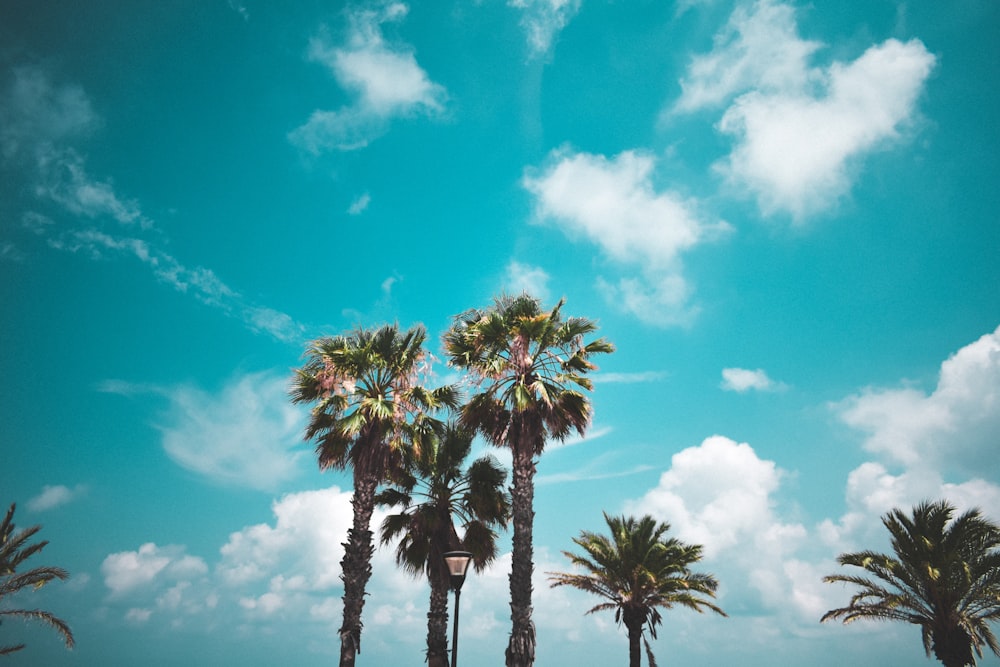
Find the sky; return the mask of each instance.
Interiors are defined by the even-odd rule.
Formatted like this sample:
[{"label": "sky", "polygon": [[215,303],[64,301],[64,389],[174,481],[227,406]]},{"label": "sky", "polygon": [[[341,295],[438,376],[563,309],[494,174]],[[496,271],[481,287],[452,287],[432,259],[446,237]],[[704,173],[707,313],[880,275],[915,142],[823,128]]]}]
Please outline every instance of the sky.
[{"label": "sky", "polygon": [[[51,610],[71,624],[79,644],[69,652],[48,628],[4,623],[0,643],[29,643],[10,665],[330,665],[338,659],[342,544],[350,521],[350,476],[318,470],[312,444],[302,441],[306,410],[287,401],[289,382],[309,339],[389,322],[424,325],[440,383],[461,379],[444,361],[440,337],[458,313],[525,289],[569,315],[594,319],[618,351],[598,359],[588,436],[550,444],[537,466],[534,608],[539,665],[625,664],[628,641],[611,614],[584,614],[598,600],[548,584],[545,572],[567,571],[573,536],[604,528],[602,512],[651,515],[671,525],[670,535],[705,546],[700,570],[716,575],[724,618],[670,609],[652,646],[660,664],[898,667],[927,663],[916,627],[818,622],[824,611],[847,604],[851,590],[822,582],[843,551],[889,548],[880,515],[942,497],[1000,521],[1000,86],[1000,5],[992,0],[823,2],[692,0],[446,0],[424,3],[230,0],[122,1],[0,0],[0,452],[0,502],[16,502],[18,526],[40,525],[49,544],[33,564],[64,566],[73,576],[18,600]],[[395,568],[388,546],[375,555],[358,665],[422,665],[428,588]],[[463,587],[459,655],[464,664],[501,665],[509,631],[509,533],[498,562]]]}]

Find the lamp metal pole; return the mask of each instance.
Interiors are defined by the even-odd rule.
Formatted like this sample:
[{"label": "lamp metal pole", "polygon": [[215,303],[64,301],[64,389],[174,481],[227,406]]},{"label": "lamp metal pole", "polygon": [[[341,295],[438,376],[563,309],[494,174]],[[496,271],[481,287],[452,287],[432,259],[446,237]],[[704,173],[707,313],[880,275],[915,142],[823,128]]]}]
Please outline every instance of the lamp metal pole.
[{"label": "lamp metal pole", "polygon": [[453,551],[443,554],[451,577],[451,586],[455,594],[455,609],[453,627],[453,639],[452,646],[451,667],[457,667],[457,654],[460,600],[460,592],[465,579],[468,567],[472,559],[472,553],[464,551]]}]

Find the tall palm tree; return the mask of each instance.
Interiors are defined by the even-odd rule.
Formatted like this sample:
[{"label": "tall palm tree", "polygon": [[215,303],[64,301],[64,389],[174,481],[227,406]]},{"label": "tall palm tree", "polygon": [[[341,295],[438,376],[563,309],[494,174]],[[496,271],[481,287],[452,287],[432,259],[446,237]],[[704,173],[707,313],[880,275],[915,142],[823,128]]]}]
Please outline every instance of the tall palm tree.
[{"label": "tall palm tree", "polygon": [[562,440],[574,430],[582,436],[591,420],[592,408],[581,390],[593,388],[586,374],[596,368],[589,358],[597,353],[610,353],[615,348],[603,338],[584,343],[584,337],[598,329],[595,322],[582,318],[562,318],[562,300],[550,311],[543,310],[539,300],[526,294],[496,298],[492,306],[484,310],[474,309],[458,315],[443,340],[451,365],[468,371],[481,390],[462,408],[460,423],[480,431],[491,444],[512,450],[512,571],[510,577],[512,630],[506,654],[507,667],[532,667],[535,657],[535,636],[531,604],[533,560],[533,509],[535,464],[549,438]]},{"label": "tall palm tree", "polygon": [[829,575],[823,581],[849,583],[861,588],[852,597],[848,606],[828,611],[821,620],[842,619],[845,624],[860,619],[903,621],[920,626],[925,651],[929,658],[932,653],[946,667],[962,667],[976,664],[976,656],[982,657],[984,644],[1000,656],[1000,646],[988,624],[1000,618],[1000,526],[984,518],[978,509],[966,512],[951,520],[956,509],[946,501],[924,502],[913,508],[911,517],[897,507],[881,518],[891,537],[892,555],[868,551],[840,554],[838,563],[860,568],[873,578],[857,575]]},{"label": "tall palm tree", "polygon": [[[510,506],[504,487],[506,472],[492,456],[481,457],[464,470],[462,466],[470,452],[474,433],[453,423],[440,430],[440,437],[432,439],[426,446],[408,456],[406,470],[386,489],[375,498],[380,505],[399,508],[399,512],[385,517],[382,526],[382,544],[397,540],[396,561],[405,570],[416,576],[426,575],[430,585],[427,644],[428,667],[448,667],[447,639],[449,572],[443,557],[449,551],[461,549],[472,553],[474,567],[480,572],[497,557],[497,528],[506,527]],[[462,527],[464,538],[460,538],[455,527],[456,519]]]},{"label": "tall palm tree", "polygon": [[690,545],[665,536],[670,527],[667,523],[658,523],[649,515],[639,518],[610,516],[605,512],[604,517],[610,531],[610,536],[584,531],[572,541],[584,550],[585,555],[562,552],[584,573],[550,573],[551,587],[570,586],[597,595],[605,600],[585,613],[614,609],[616,621],[626,627],[629,641],[629,667],[639,667],[641,662],[640,639],[644,642],[651,667],[657,666],[649,645],[643,635],[645,627],[656,639],[656,629],[663,621],[659,610],[680,606],[702,612],[705,608],[726,617],[726,613],[707,598],[714,598],[718,584],[713,575],[694,573],[688,567],[702,558],[701,545]]},{"label": "tall palm tree", "polygon": [[373,329],[360,328],[348,334],[317,339],[305,350],[306,363],[296,370],[290,394],[293,402],[314,404],[305,434],[306,440],[315,440],[320,468],[351,469],[353,473],[353,522],[348,534],[342,566],[344,612],[341,629],[341,667],[352,667],[360,650],[361,620],[366,585],[370,577],[373,548],[370,524],[377,487],[401,465],[403,452],[409,447],[419,447],[428,421],[427,412],[442,406],[456,407],[457,393],[453,386],[430,390],[419,384],[427,368],[427,358],[423,348],[425,330],[420,325],[401,333],[395,324]]},{"label": "tall palm tree", "polygon": [[[28,541],[42,528],[38,525],[16,532],[13,517],[16,505],[12,503],[0,527],[0,606],[0,619],[8,617],[40,621],[54,628],[62,637],[68,649],[74,647],[74,639],[71,630],[65,622],[49,612],[36,609],[31,610],[6,608],[6,599],[27,588],[36,589],[56,579],[65,580],[70,575],[61,568],[44,566],[18,572],[25,560],[41,551],[49,543],[45,541],[29,544]],[[0,646],[0,655],[6,655],[23,649],[25,644]]]}]

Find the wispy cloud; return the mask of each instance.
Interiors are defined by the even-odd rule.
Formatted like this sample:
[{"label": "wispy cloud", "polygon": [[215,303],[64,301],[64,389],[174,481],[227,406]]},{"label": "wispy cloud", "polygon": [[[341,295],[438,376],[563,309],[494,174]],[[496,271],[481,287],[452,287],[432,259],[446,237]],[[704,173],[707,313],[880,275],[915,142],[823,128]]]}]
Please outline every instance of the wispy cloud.
[{"label": "wispy cloud", "polygon": [[788,388],[783,383],[772,380],[763,369],[750,370],[741,368],[724,368],[722,372],[722,379],[721,386],[724,390],[744,393],[751,390],[762,391],[778,391]]},{"label": "wispy cloud", "polygon": [[308,55],[310,60],[325,65],[342,88],[354,96],[354,102],[337,110],[315,110],[305,124],[290,133],[289,138],[294,144],[314,155],[330,150],[352,150],[364,147],[387,131],[389,122],[393,117],[423,114],[437,115],[443,112],[447,94],[443,87],[433,82],[417,62],[412,48],[405,44],[390,43],[383,34],[382,25],[403,21],[409,9],[404,3],[389,3],[374,9],[360,9],[349,13],[350,32],[345,43],[335,43],[325,31],[310,41]]},{"label": "wispy cloud", "polygon": [[33,512],[41,512],[50,510],[71,503],[86,494],[88,488],[84,485],[77,485],[72,488],[62,485],[45,485],[40,493],[28,501],[27,508]]},{"label": "wispy cloud", "polygon": [[642,372],[622,373],[623,372],[613,373],[601,372],[594,374],[591,378],[595,384],[600,383],[638,383],[655,382],[665,378],[670,374],[664,371],[640,371]]},{"label": "wispy cloud", "polygon": [[16,68],[10,87],[2,93],[0,109],[0,145],[5,163],[19,168],[29,180],[39,206],[55,205],[60,212],[71,216],[71,226],[56,223],[53,217],[34,211],[23,211],[22,228],[45,238],[51,248],[99,259],[129,257],[138,260],[161,282],[241,321],[252,330],[269,334],[280,340],[299,342],[304,328],[288,315],[253,303],[222,281],[210,268],[186,266],[163,249],[165,235],[143,211],[140,202],[117,193],[112,178],[98,179],[88,173],[85,159],[72,144],[93,131],[100,123],[83,89],[71,84],[55,85],[42,69],[35,67]]},{"label": "wispy cloud", "polygon": [[353,216],[359,215],[360,214],[367,209],[371,201],[371,197],[369,193],[365,192],[351,203],[348,209],[348,213]]},{"label": "wispy cloud", "polygon": [[288,378],[277,374],[257,373],[233,377],[219,392],[210,392],[195,386],[180,386],[162,390],[171,403],[159,426],[164,450],[179,465],[219,483],[272,491],[299,475],[310,452],[302,443],[305,414],[287,401]]},{"label": "wispy cloud", "polygon": [[872,46],[853,62],[836,62],[826,67],[811,67],[808,62],[822,45],[799,38],[793,6],[773,0],[762,0],[737,7],[725,28],[716,37],[712,52],[694,57],[681,84],[683,93],[670,112],[682,113],[728,105],[717,127],[734,141],[731,153],[714,166],[734,190],[754,197],[763,214],[788,213],[796,222],[831,209],[850,191],[860,159],[893,143],[916,116],[916,104],[936,59],[918,39],[903,42],[893,39]]},{"label": "wispy cloud", "polygon": [[538,221],[552,221],[572,239],[584,238],[596,244],[614,265],[638,270],[639,276],[626,276],[613,281],[598,275],[597,285],[611,305],[653,325],[666,326],[690,323],[698,309],[690,303],[691,289],[683,274],[681,256],[696,245],[716,237],[730,228],[725,223],[705,221],[695,201],[672,191],[656,191],[651,180],[656,163],[652,156],[634,151],[626,151],[610,159],[602,155],[574,152],[565,148],[553,152],[544,168],[527,170],[521,183],[535,197],[535,211]]},{"label": "wispy cloud", "polygon": [[508,5],[522,11],[521,23],[526,32],[530,51],[533,56],[545,55],[549,52],[558,33],[564,28],[580,9],[583,0],[508,0]]},{"label": "wispy cloud", "polygon": [[506,274],[504,280],[504,289],[507,293],[514,294],[527,293],[545,302],[549,302],[550,294],[548,286],[550,275],[542,268],[521,263],[511,259],[506,268]]},{"label": "wispy cloud", "polygon": [[686,75],[680,79],[682,95],[672,107],[673,113],[684,113],[722,106],[738,94],[751,90],[772,93],[804,89],[818,73],[811,70],[808,64],[810,57],[821,47],[820,43],[799,38],[794,6],[771,0],[763,0],[737,6],[725,26],[715,37],[712,52],[692,57]]}]

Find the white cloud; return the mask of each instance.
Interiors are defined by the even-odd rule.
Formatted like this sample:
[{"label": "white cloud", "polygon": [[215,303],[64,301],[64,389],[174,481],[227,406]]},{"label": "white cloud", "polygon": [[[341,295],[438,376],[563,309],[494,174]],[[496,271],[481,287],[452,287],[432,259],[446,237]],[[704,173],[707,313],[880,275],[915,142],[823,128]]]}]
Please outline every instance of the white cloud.
[{"label": "white cloud", "polygon": [[35,67],[16,67],[13,71],[13,79],[10,89],[4,93],[4,104],[0,104],[0,145],[5,159],[20,158],[42,163],[48,159],[54,147],[71,138],[87,134],[99,125],[99,120],[82,88],[76,85],[54,86],[44,71]]},{"label": "white cloud", "polygon": [[0,143],[4,159],[22,163],[31,182],[31,190],[39,201],[55,204],[86,224],[68,229],[57,226],[49,216],[27,211],[22,217],[23,225],[31,231],[45,237],[50,247],[99,259],[124,256],[136,258],[150,270],[157,280],[210,306],[239,319],[252,331],[267,333],[282,341],[298,341],[304,328],[285,313],[251,303],[227,285],[210,270],[203,267],[188,268],[162,249],[162,233],[157,234],[154,241],[108,231],[102,220],[109,219],[128,229],[130,234],[149,233],[156,225],[143,212],[139,202],[116,192],[112,178],[98,179],[88,173],[85,160],[69,142],[86,134],[99,123],[82,88],[74,85],[55,86],[40,68],[20,68],[15,70],[14,82],[0,100]]},{"label": "white cloud", "polygon": [[734,139],[732,153],[714,166],[736,190],[753,195],[765,216],[785,211],[797,221],[832,208],[850,190],[859,161],[867,154],[898,141],[902,129],[915,120],[916,104],[936,59],[919,40],[903,42],[893,39],[872,46],[852,63],[835,62],[827,67],[809,67],[809,61],[821,45],[798,37],[794,7],[771,0],[738,6],[726,27],[717,35],[713,51],[693,58],[681,85],[683,93],[671,111],[678,113],[730,104],[719,122],[718,130]]},{"label": "white cloud", "polygon": [[832,406],[845,423],[867,434],[864,444],[865,449],[909,468],[928,468],[942,470],[958,470],[976,475],[999,472],[996,455],[996,434],[1000,432],[1000,327],[962,348],[941,364],[937,387],[929,394],[912,387],[893,389],[869,388]]},{"label": "white cloud", "polygon": [[827,552],[820,559],[806,560],[801,552],[816,549],[809,530],[801,523],[784,518],[776,498],[785,474],[773,461],[761,460],[751,446],[718,435],[673,455],[670,469],[662,474],[658,484],[639,499],[625,503],[625,512],[636,516],[648,514],[671,525],[671,535],[689,543],[700,544],[704,547],[704,570],[714,573],[720,582],[720,603],[723,608],[765,608],[769,616],[782,616],[781,626],[789,629],[812,626],[833,600],[837,591],[828,591],[817,583],[831,566],[832,558]]},{"label": "white cloud", "polygon": [[351,203],[348,209],[348,213],[353,216],[359,215],[361,213],[366,210],[371,201],[371,197],[369,193],[365,192]]},{"label": "white cloud", "polygon": [[644,371],[640,372],[624,372],[616,373],[600,372],[593,375],[592,379],[595,384],[600,383],[637,383],[654,382],[662,379],[668,376],[668,373],[664,371]]},{"label": "white cloud", "polygon": [[548,302],[550,298],[550,292],[548,288],[549,274],[541,268],[524,264],[513,260],[508,263],[506,270],[506,276],[504,282],[504,289],[507,293],[514,294],[527,293],[539,299],[543,302]]},{"label": "white cloud", "polygon": [[674,107],[674,112],[688,112],[720,106],[739,93],[752,89],[768,92],[780,92],[805,89],[815,75],[808,66],[808,60],[821,45],[816,42],[802,40],[798,35],[794,7],[771,0],[763,0],[750,4],[737,6],[725,27],[715,36],[713,49],[710,53],[692,58],[686,76],[681,79],[682,94]]},{"label": "white cloud", "polygon": [[202,559],[184,553],[184,547],[173,545],[160,547],[153,543],[145,543],[138,550],[109,554],[102,563],[101,569],[105,584],[114,598],[137,592],[147,591],[164,582],[176,583],[205,575],[209,569]]},{"label": "white cloud", "polygon": [[321,63],[329,69],[340,86],[355,97],[354,103],[336,110],[318,110],[312,113],[308,121],[289,135],[290,141],[315,155],[327,150],[353,150],[363,147],[386,131],[389,119],[398,116],[409,116],[417,113],[438,114],[443,112],[447,95],[443,87],[433,82],[417,62],[411,48],[405,45],[387,43],[382,31],[382,25],[402,20],[409,10],[403,3],[393,3],[380,8],[356,10],[349,15],[350,33],[346,43],[334,45],[325,33],[310,40],[308,56],[310,60]]},{"label": "white cloud", "polygon": [[784,384],[776,382],[769,377],[765,371],[761,369],[751,370],[739,368],[725,368],[722,372],[722,379],[721,387],[725,390],[743,393],[750,390],[767,391],[775,391],[783,388]]},{"label": "white cloud", "polygon": [[549,165],[544,169],[526,173],[522,184],[535,198],[536,217],[540,220],[552,220],[572,239],[581,237],[598,245],[608,259],[622,266],[638,268],[642,278],[623,277],[615,284],[599,276],[598,286],[609,302],[647,322],[659,325],[686,323],[695,311],[688,303],[690,289],[682,274],[680,256],[686,251],[729,227],[723,224],[707,224],[698,216],[696,204],[675,192],[656,192],[652,180],[655,161],[651,156],[628,150],[609,160],[606,156],[562,150],[552,152]]},{"label": "white cloud", "polygon": [[527,34],[528,43],[532,55],[540,55],[548,53],[557,34],[564,28],[580,9],[583,0],[508,0],[508,5],[522,11],[521,23]]},{"label": "white cloud", "polygon": [[628,504],[627,511],[634,513],[648,513],[671,524],[678,537],[686,541],[704,545],[707,555],[714,556],[732,549],[745,540],[759,543],[773,532],[795,533],[799,528],[776,526],[772,508],[771,495],[778,489],[782,474],[774,462],[759,459],[749,444],[736,442],[720,435],[705,439],[700,446],[686,449],[672,456],[671,469],[662,474],[658,485],[639,500]]},{"label": "white cloud", "polygon": [[274,525],[257,524],[233,533],[220,551],[222,558],[217,569],[223,581],[232,586],[263,580],[274,581],[273,577],[280,573],[301,577],[304,588],[311,590],[326,590],[339,585],[340,561],[343,556],[343,544],[352,521],[351,493],[334,486],[326,489],[288,494],[271,504],[275,520]]},{"label": "white cloud", "polygon": [[753,193],[765,215],[785,210],[796,219],[831,208],[850,188],[852,163],[865,154],[879,148],[898,137],[900,127],[912,119],[917,99],[934,63],[934,58],[919,41],[902,42],[889,40],[883,44],[872,47],[856,61],[847,65],[835,64],[827,71],[825,95],[818,97],[796,93],[771,95],[754,91],[742,96],[727,110],[720,123],[721,131],[735,137],[736,145],[729,157],[717,166],[730,182]]},{"label": "white cloud", "polygon": [[64,485],[44,485],[40,494],[30,499],[27,504],[27,507],[30,511],[37,512],[47,511],[74,501],[86,493],[87,489],[82,485],[78,485],[73,488],[70,488]]},{"label": "white cloud", "polygon": [[164,450],[179,465],[219,482],[263,490],[272,490],[297,476],[308,453],[300,449],[304,419],[304,414],[287,400],[287,378],[270,374],[258,373],[234,377],[217,395],[192,386],[182,386],[165,391],[171,403],[165,424],[160,426]]}]

